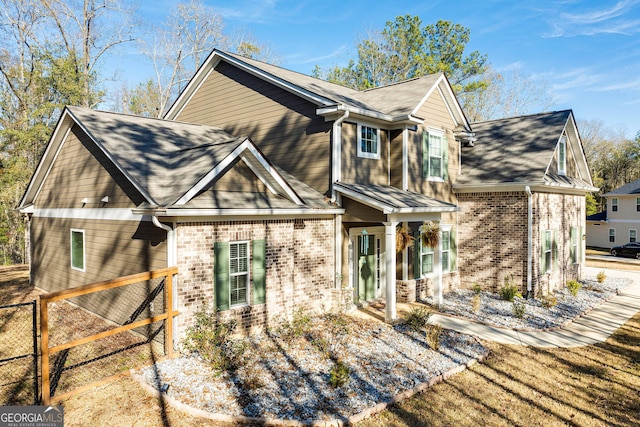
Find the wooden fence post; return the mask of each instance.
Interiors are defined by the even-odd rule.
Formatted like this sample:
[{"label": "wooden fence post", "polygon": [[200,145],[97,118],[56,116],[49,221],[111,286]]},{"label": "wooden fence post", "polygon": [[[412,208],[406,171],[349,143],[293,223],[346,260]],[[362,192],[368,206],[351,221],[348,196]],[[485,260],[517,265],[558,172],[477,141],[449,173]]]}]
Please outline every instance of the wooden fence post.
[{"label": "wooden fence post", "polygon": [[165,305],[166,303],[165,311],[168,315],[165,321],[165,338],[164,342],[165,348],[165,356],[173,359],[173,305],[172,301],[173,285],[173,273],[169,272],[167,275],[165,290]]}]

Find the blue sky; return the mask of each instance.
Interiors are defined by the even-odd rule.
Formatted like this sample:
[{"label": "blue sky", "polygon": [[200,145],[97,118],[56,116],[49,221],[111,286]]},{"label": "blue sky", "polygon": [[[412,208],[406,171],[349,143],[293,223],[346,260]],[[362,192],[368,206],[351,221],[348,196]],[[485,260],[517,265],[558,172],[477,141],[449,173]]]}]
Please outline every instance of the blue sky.
[{"label": "blue sky", "polygon": [[[346,65],[349,59],[355,57],[355,44],[368,29],[381,29],[397,16],[407,14],[420,16],[424,26],[443,18],[463,25],[471,30],[471,40],[467,47],[468,52],[476,50],[488,55],[488,59],[498,71],[517,69],[522,73],[547,82],[554,96],[553,110],[572,108],[578,120],[600,120],[610,128],[623,131],[630,138],[640,131],[640,0],[600,1],[559,0],[553,1],[450,0],[446,1],[300,0],[205,0],[206,4],[222,15],[226,29],[244,28],[253,33],[260,42],[266,42],[282,56],[281,67],[309,74],[316,64],[324,68]],[[150,21],[162,21],[175,1],[157,0],[141,6],[140,11]]]}]

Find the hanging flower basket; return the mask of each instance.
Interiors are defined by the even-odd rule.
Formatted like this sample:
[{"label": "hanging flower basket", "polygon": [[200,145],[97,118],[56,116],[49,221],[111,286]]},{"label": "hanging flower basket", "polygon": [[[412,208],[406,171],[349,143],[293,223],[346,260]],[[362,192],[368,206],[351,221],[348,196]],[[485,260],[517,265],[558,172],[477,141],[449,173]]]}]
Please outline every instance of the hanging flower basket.
[{"label": "hanging flower basket", "polygon": [[396,248],[397,252],[401,252],[406,248],[411,246],[415,238],[412,236],[410,228],[406,226],[398,226],[396,232]]},{"label": "hanging flower basket", "polygon": [[433,248],[437,247],[440,237],[440,226],[438,222],[430,221],[426,221],[418,228],[421,234],[422,244],[425,246]]}]

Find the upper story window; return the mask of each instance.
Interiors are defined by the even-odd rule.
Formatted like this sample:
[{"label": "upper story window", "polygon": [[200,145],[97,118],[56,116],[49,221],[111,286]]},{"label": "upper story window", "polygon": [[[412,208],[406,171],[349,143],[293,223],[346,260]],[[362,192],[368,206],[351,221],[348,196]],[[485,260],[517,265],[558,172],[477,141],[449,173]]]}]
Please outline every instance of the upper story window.
[{"label": "upper story window", "polygon": [[558,146],[558,170],[559,174],[564,175],[566,174],[566,138],[564,135],[562,138],[561,136]]},{"label": "upper story window", "polygon": [[638,198],[636,198],[636,209],[639,213],[640,211],[640,197]]},{"label": "upper story window", "polygon": [[358,139],[357,143],[358,151],[357,153],[358,157],[374,159],[379,159],[380,157],[379,129],[364,125],[358,124],[357,135],[358,133]]},{"label": "upper story window", "polygon": [[448,148],[447,141],[445,137],[444,131],[430,128],[428,131],[423,133],[423,177],[429,180],[439,181],[448,179]]},{"label": "upper story window", "polygon": [[613,212],[617,212],[618,210],[618,198],[612,198],[611,201],[611,208]]}]

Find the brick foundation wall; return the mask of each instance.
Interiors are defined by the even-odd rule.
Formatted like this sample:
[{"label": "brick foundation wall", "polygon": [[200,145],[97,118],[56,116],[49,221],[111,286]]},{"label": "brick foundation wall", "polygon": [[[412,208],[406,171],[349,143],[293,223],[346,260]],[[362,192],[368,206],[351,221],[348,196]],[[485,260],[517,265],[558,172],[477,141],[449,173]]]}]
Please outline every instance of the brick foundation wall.
[{"label": "brick foundation wall", "polygon": [[179,314],[177,321],[178,336],[183,337],[185,330],[195,322],[193,315],[205,304],[212,305],[214,301],[214,243],[242,240],[255,240],[264,239],[266,243],[266,304],[246,306],[232,309],[218,313],[221,319],[235,318],[238,322],[238,333],[248,333],[284,318],[288,318],[299,307],[311,312],[319,312],[331,310],[339,298],[334,287],[333,231],[335,226],[332,218],[322,219],[305,219],[302,227],[291,220],[178,223],[176,228],[177,238],[177,264],[179,271],[176,297]]},{"label": "brick foundation wall", "polygon": [[[459,204],[462,208],[460,215],[458,239],[458,247],[460,286],[469,289],[478,283],[484,290],[497,292],[507,279],[519,286],[524,296],[527,286],[528,197],[525,192],[496,192],[494,193],[463,193],[458,195]],[[532,260],[532,285],[534,293],[546,293],[563,286],[569,280],[578,279],[584,268],[584,258],[580,256],[580,262],[573,264],[570,259],[570,230],[572,226],[581,227],[584,234],[585,220],[585,197],[580,195],[544,193],[533,193]],[[541,232],[546,229],[557,230],[558,260],[558,267],[550,273],[540,273]],[[580,247],[584,243],[580,235],[579,241]]]},{"label": "brick foundation wall", "polygon": [[[433,296],[433,280],[430,278],[423,278],[425,279],[405,280],[407,281],[399,280],[396,281],[397,297],[397,302],[402,303],[407,303],[424,300],[428,297]],[[444,273],[442,279],[443,289],[443,293],[450,292],[459,287],[459,276],[458,272]]]}]

